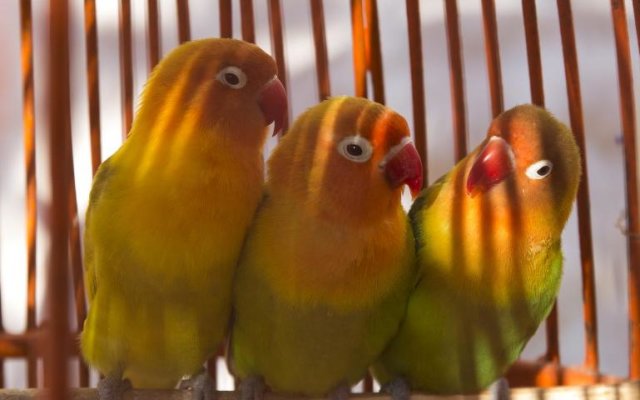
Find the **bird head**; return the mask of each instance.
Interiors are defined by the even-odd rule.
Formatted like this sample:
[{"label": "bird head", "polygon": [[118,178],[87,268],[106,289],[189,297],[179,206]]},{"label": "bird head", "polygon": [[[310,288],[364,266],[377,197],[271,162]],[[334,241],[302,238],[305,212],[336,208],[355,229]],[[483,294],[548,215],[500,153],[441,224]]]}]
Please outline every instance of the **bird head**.
[{"label": "bird head", "polygon": [[343,220],[362,221],[377,220],[388,212],[396,212],[399,205],[402,188],[406,183],[415,197],[422,186],[422,162],[411,140],[408,126],[403,117],[385,106],[365,99],[345,96],[329,99],[309,109],[297,119],[270,159],[268,184],[276,190],[288,191],[317,213],[328,218]]},{"label": "bird head", "polygon": [[[197,132],[204,134],[214,132],[219,135],[226,135],[226,139],[237,141],[260,149],[265,139],[266,127],[275,122],[274,134],[281,129],[287,114],[287,99],[285,89],[276,75],[277,69],[274,59],[256,45],[238,40],[216,38],[188,42],[172,50],[155,68],[145,88],[137,120],[151,122],[154,135],[187,135]],[[137,129],[145,131],[151,129]]]},{"label": "bird head", "polygon": [[572,203],[576,195],[581,173],[579,150],[569,128],[544,109],[533,105],[520,105],[501,114],[491,123],[486,140],[471,154],[466,180],[467,195],[473,197],[494,196],[496,201],[502,199],[511,202],[516,198],[522,203],[522,207],[538,209],[555,215],[557,221],[563,225],[569,215]]}]

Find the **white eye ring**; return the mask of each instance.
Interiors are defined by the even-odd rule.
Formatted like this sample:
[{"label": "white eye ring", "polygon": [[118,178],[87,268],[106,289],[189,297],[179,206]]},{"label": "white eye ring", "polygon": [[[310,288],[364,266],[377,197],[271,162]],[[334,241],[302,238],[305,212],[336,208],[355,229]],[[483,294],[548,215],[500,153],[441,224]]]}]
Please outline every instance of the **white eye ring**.
[{"label": "white eye ring", "polygon": [[245,73],[239,68],[235,66],[228,66],[219,71],[216,77],[216,79],[225,85],[230,87],[234,89],[240,89],[244,87],[247,82],[247,78]]},{"label": "white eye ring", "polygon": [[548,160],[540,160],[532,164],[526,169],[525,174],[531,179],[539,180],[547,177],[551,172],[553,168],[553,163]]},{"label": "white eye ring", "polygon": [[362,163],[368,161],[371,157],[373,152],[373,148],[370,142],[364,137],[357,135],[348,136],[341,140],[338,145],[338,151],[342,156],[351,161]]}]

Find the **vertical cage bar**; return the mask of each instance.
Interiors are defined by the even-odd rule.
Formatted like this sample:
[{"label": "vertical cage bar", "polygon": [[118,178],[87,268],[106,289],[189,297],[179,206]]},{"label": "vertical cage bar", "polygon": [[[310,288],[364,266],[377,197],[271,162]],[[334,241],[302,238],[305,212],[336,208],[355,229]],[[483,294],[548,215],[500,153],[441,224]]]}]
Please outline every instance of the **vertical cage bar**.
[{"label": "vertical cage bar", "polygon": [[311,10],[315,51],[316,69],[319,101],[322,101],[326,99],[330,96],[330,82],[325,28],[324,19],[323,0],[311,0]]},{"label": "vertical cage bar", "polygon": [[457,0],[445,0],[445,8],[446,28],[450,70],[450,80],[454,137],[454,153],[456,162],[465,157],[467,153],[467,137],[466,114],[464,87],[464,83],[462,51],[462,46],[460,37],[459,20],[457,6]]},{"label": "vertical cage bar", "polygon": [[619,81],[621,117],[624,140],[624,159],[626,183],[628,267],[629,310],[630,342],[629,367],[629,377],[633,380],[640,379],[640,216],[638,208],[638,185],[636,145],[636,122],[631,63],[631,56],[624,1],[616,0],[611,0],[612,14],[615,37]]},{"label": "vertical cage bar", "polygon": [[148,0],[148,57],[149,71],[151,71],[159,61],[160,57],[160,43],[159,20],[158,5],[157,0]]},{"label": "vertical cage bar", "polygon": [[85,30],[87,66],[87,78],[89,115],[90,137],[92,172],[95,174],[101,162],[101,143],[99,97],[99,71],[97,35],[97,26],[96,7],[95,0],[84,0]]},{"label": "vertical cage bar", "polygon": [[414,135],[416,148],[422,160],[424,185],[428,185],[428,162],[427,141],[424,88],[424,78],[422,56],[421,22],[419,0],[406,0],[406,9],[409,47],[411,82],[412,104],[412,112],[414,123]]},{"label": "vertical cage bar", "polygon": [[367,97],[367,68],[366,59],[364,19],[363,14],[363,0],[351,0],[352,33],[353,49],[354,75],[355,96],[362,97]]},{"label": "vertical cage bar", "polygon": [[120,46],[121,68],[122,90],[123,137],[126,138],[131,127],[133,116],[133,86],[132,63],[132,43],[131,20],[131,9],[130,0],[120,0]]},{"label": "vertical cage bar", "polygon": [[[272,45],[278,70],[278,76],[286,90],[288,88],[287,77],[284,48],[282,13],[280,0],[269,0],[269,24],[271,33]],[[284,122],[282,129],[282,133],[287,131],[289,123],[288,117],[291,113],[287,112],[287,117]]]},{"label": "vertical cage bar", "polygon": [[[527,54],[531,97],[532,103],[542,107],[545,106],[540,45],[538,28],[537,23],[537,14],[535,0],[522,0],[522,4],[525,35]],[[552,309],[546,321],[546,350],[545,359],[551,362],[560,363],[557,301],[555,301]]]},{"label": "vertical cage bar", "polygon": [[188,0],[176,0],[178,23],[178,38],[180,44],[191,40],[190,16]]},{"label": "vertical cage bar", "polygon": [[[21,24],[21,59],[23,86],[23,131],[25,151],[26,191],[27,245],[27,331],[31,332],[36,329],[36,292],[35,288],[36,276],[36,239],[37,217],[36,180],[35,125],[33,53],[32,14],[31,0],[21,0],[20,4]],[[30,387],[35,387],[37,383],[37,360],[31,348],[27,362],[27,382]],[[0,331],[5,331],[0,318]],[[2,369],[0,377],[4,379],[4,373]],[[4,367],[1,362],[0,367]]]},{"label": "vertical cage bar", "polygon": [[231,0],[219,0],[219,9],[220,37],[227,38],[232,38],[232,7]]},{"label": "vertical cage bar", "polygon": [[67,297],[68,293],[68,257],[69,219],[67,208],[69,203],[68,176],[70,157],[69,71],[68,8],[67,0],[50,0],[51,16],[49,56],[50,71],[49,84],[50,130],[49,134],[50,166],[52,189],[52,213],[50,257],[46,296],[47,318],[47,329],[45,365],[45,385],[49,388],[48,399],[61,400],[68,398],[66,385],[68,376],[67,368],[69,337],[69,322]]},{"label": "vertical cage bar", "polygon": [[492,114],[494,118],[504,110],[503,97],[503,93],[501,73],[498,38],[495,5],[494,0],[482,0],[482,12],[485,42],[485,47],[491,96]]},{"label": "vertical cage bar", "polygon": [[253,10],[253,0],[240,0],[241,22],[242,39],[248,42],[255,43],[254,11]]},{"label": "vertical cage bar", "polygon": [[557,0],[567,89],[571,127],[581,152],[581,166],[583,174],[578,191],[577,201],[578,217],[578,224],[580,236],[580,249],[582,273],[583,297],[583,310],[584,314],[586,350],[585,357],[585,366],[594,371],[598,371],[598,344],[594,269],[593,256],[589,193],[583,115],[579,79],[579,73],[570,0]]},{"label": "vertical cage bar", "polygon": [[366,39],[366,54],[367,66],[371,73],[371,77],[373,93],[373,99],[377,102],[384,104],[385,98],[383,68],[381,45],[379,23],[377,7],[377,0],[365,0],[366,32],[365,41]]}]

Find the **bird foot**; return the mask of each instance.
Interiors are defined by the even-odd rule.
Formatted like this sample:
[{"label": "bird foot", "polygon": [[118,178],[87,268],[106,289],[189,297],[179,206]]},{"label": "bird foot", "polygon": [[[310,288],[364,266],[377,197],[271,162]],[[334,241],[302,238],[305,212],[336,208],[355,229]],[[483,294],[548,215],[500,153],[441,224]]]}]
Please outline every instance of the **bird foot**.
[{"label": "bird foot", "polygon": [[192,390],[192,400],[214,400],[215,396],[214,394],[215,388],[212,380],[207,370],[204,370],[198,374],[182,381],[179,385],[179,389],[184,390]]},{"label": "bird foot", "polygon": [[392,380],[381,387],[381,392],[387,393],[391,396],[393,400],[409,400],[410,396],[410,389],[409,385],[405,379],[401,377],[397,377]]},{"label": "bird foot", "polygon": [[333,389],[329,395],[329,400],[348,400],[348,399],[350,395],[350,386],[346,384],[340,384],[334,390]]},{"label": "bird foot", "polygon": [[249,376],[241,381],[239,386],[240,396],[240,400],[264,400],[265,386],[264,380],[261,378],[263,377],[256,376]]},{"label": "bird foot", "polygon": [[119,376],[106,376],[98,382],[97,388],[98,394],[100,400],[122,400],[124,397],[124,393],[132,388],[130,383],[128,380],[124,380]]},{"label": "bird foot", "polygon": [[492,400],[510,400],[510,389],[508,381],[503,377],[494,382],[489,388],[489,393]]}]

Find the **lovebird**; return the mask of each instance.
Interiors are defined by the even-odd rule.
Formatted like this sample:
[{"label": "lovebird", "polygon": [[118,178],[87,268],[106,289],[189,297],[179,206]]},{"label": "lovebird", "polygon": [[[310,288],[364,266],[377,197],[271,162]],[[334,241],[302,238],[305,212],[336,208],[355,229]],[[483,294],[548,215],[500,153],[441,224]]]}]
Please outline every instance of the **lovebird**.
[{"label": "lovebird", "polygon": [[500,378],[519,356],[525,345],[551,310],[561,283],[562,267],[561,235],[576,196],[581,174],[579,150],[569,129],[543,108],[531,105],[521,105],[504,112],[492,121],[485,140],[446,174],[421,193],[412,206],[409,215],[415,235],[419,273],[418,282],[410,297],[405,318],[398,333],[373,368],[374,375],[396,399],[407,398],[409,389],[441,394],[466,394],[481,391]]},{"label": "lovebird", "polygon": [[270,56],[255,45],[232,39],[205,39],[186,43],[171,51],[153,71],[144,89],[139,107],[128,138],[117,151],[100,166],[93,183],[86,217],[84,263],[84,276],[89,308],[81,336],[81,352],[87,362],[106,377],[98,385],[101,398],[120,398],[128,383],[137,388],[174,388],[184,375],[191,376],[194,398],[209,398],[213,395],[211,381],[202,365],[218,349],[228,328],[231,306],[232,280],[245,236],[261,197],[264,178],[262,151],[269,124],[275,121],[276,132],[281,126],[286,113],[287,99],[283,86],[276,76],[276,64]]},{"label": "lovebird", "polygon": [[348,396],[349,386],[360,380],[397,330],[405,309],[409,291],[415,280],[415,245],[407,215],[401,204],[401,193],[405,183],[415,195],[422,186],[422,165],[404,118],[385,106],[365,99],[345,96],[331,98],[309,109],[298,118],[269,158],[265,195],[249,233],[238,268],[234,289],[234,312],[228,356],[231,372],[240,380],[241,399],[260,398],[266,386],[276,393],[316,396],[344,399]]}]

